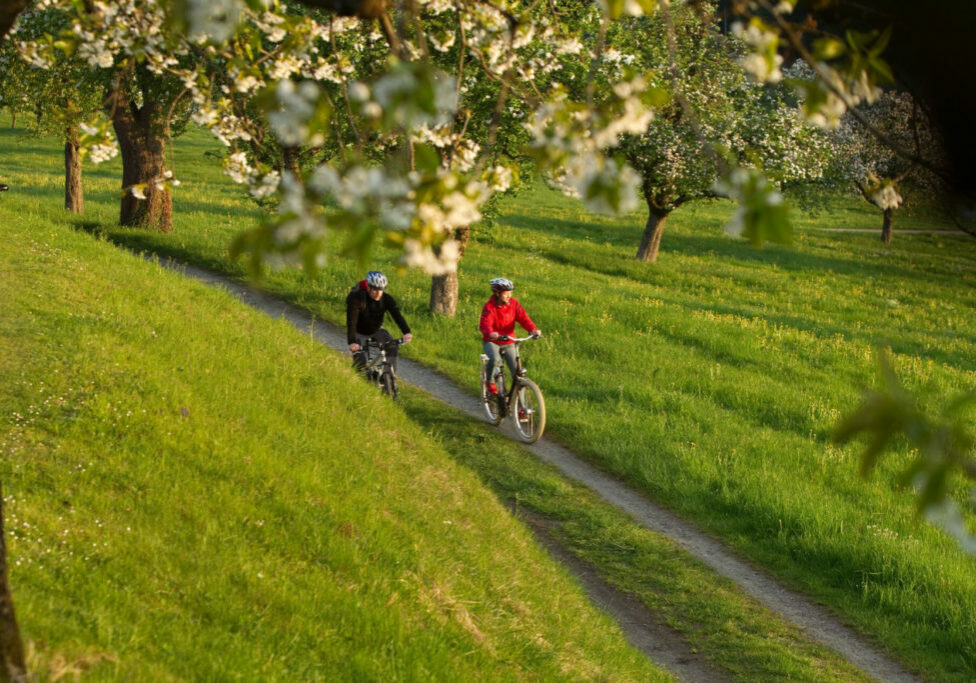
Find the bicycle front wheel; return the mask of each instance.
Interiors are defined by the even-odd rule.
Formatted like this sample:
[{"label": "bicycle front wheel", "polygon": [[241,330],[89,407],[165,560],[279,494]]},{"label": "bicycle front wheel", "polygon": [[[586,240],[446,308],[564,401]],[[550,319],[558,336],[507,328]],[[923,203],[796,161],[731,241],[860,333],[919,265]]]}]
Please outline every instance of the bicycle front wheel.
[{"label": "bicycle front wheel", "polygon": [[482,367],[480,380],[481,394],[481,401],[488,422],[493,425],[498,425],[501,421],[503,417],[503,412],[500,405],[501,398],[499,394],[493,394],[488,391],[487,386],[486,373],[483,365]]},{"label": "bicycle front wheel", "polygon": [[514,399],[513,421],[516,431],[521,440],[526,443],[533,443],[540,438],[545,428],[546,416],[545,406],[541,390],[533,381],[526,379],[520,379],[518,384]]},{"label": "bicycle front wheel", "polygon": [[381,392],[385,395],[389,396],[394,399],[397,399],[398,392],[394,375],[390,372],[384,372],[380,377],[380,382]]}]

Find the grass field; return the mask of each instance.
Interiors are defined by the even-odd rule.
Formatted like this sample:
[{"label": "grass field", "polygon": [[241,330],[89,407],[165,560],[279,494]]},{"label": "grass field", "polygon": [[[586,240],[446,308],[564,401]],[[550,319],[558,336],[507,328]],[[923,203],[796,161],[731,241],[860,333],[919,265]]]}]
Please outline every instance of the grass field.
[{"label": "grass field", "polygon": [[[965,237],[898,234],[887,248],[873,235],[824,233],[815,227],[879,227],[879,217],[856,203],[836,201],[830,213],[799,220],[795,246],[754,250],[722,234],[720,225],[730,209],[720,202],[690,206],[674,214],[665,234],[659,264],[650,267],[633,260],[643,218],[604,219],[588,215],[574,203],[538,188],[509,202],[495,227],[479,228],[461,266],[461,300],[457,319],[434,319],[425,313],[428,283],[421,273],[394,275],[391,290],[401,302],[418,336],[407,352],[474,388],[478,347],[475,326],[490,276],[504,275],[516,281],[516,294],[548,336],[525,352],[530,371],[546,392],[549,417],[548,433],[723,538],[758,563],[824,602],[932,680],[969,680],[976,674],[976,589],[972,559],[962,555],[953,542],[917,521],[910,496],[896,485],[894,463],[867,482],[857,478],[857,446],[838,448],[829,439],[838,417],[854,405],[862,387],[874,381],[873,348],[888,346],[904,380],[936,401],[972,385],[976,376],[973,243]],[[89,212],[83,220],[107,228],[115,239],[234,273],[242,270],[225,257],[229,236],[251,224],[258,212],[239,199],[204,155],[213,144],[196,135],[178,143],[177,172],[187,168],[195,184],[177,197],[176,231],[170,237],[115,230],[114,177],[110,168],[90,173]],[[263,285],[327,319],[340,320],[345,291],[361,274],[361,266],[337,260],[316,279],[294,272],[270,273]],[[17,214],[30,221],[59,220],[49,198],[58,160],[38,141],[36,163],[22,144],[15,167],[0,170],[26,189]],[[898,218],[895,227],[915,228],[932,223]],[[394,270],[380,251],[369,266]]]},{"label": "grass field", "polygon": [[84,670],[92,680],[461,680],[482,671],[490,678],[662,680],[666,677],[627,644],[614,624],[586,602],[579,590],[484,487],[398,409],[355,379],[345,360],[280,322],[244,308],[230,295],[206,288],[62,224],[10,214],[5,201],[0,256],[0,380],[0,461],[15,599],[35,674],[48,681]]}]

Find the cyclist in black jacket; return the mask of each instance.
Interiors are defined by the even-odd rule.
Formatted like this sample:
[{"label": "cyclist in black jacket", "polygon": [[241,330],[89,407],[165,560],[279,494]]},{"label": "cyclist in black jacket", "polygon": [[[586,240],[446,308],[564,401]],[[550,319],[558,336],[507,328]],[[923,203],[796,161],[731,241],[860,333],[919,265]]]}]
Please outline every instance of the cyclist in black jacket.
[{"label": "cyclist in black jacket", "polygon": [[[346,299],[347,337],[349,349],[353,354],[353,366],[361,370],[366,364],[365,344],[367,338],[371,337],[381,344],[393,339],[392,335],[382,326],[386,312],[390,314],[400,329],[405,343],[411,341],[412,335],[409,326],[400,311],[396,300],[385,291],[388,283],[386,276],[378,271],[370,271],[363,280],[355,286]],[[388,354],[395,371],[396,367],[397,350],[395,345],[388,350]]]}]

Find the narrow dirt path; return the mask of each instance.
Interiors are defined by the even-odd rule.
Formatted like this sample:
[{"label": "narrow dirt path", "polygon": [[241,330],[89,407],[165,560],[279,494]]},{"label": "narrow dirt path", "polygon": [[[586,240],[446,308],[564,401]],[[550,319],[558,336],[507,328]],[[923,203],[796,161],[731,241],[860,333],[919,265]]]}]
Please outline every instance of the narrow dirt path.
[{"label": "narrow dirt path", "polygon": [[[540,459],[553,465],[566,476],[581,483],[611,504],[628,513],[639,523],[668,537],[719,574],[733,581],[752,597],[806,632],[810,638],[836,651],[867,674],[886,683],[920,681],[855,630],[845,625],[833,614],[803,595],[785,587],[738,556],[720,542],[670,511],[651,502],[641,494],[586,462],[566,448],[543,437],[527,449]],[[327,322],[313,319],[307,311],[249,288],[243,284],[192,266],[161,259],[160,264],[212,285],[222,287],[239,296],[241,301],[274,318],[283,318],[324,344],[344,352],[348,350],[344,331]],[[631,608],[616,604],[618,596],[607,594],[594,600],[618,620],[631,643],[684,680],[719,680],[703,668],[704,664],[685,653],[655,644],[662,637],[644,617],[628,612]],[[398,362],[398,375],[405,381],[476,418],[484,417],[478,399],[438,373],[402,356]],[[597,577],[586,577],[585,568],[570,566],[587,590]],[[500,431],[515,440],[514,431],[504,422]],[[543,539],[543,543],[554,556],[559,552]]]}]

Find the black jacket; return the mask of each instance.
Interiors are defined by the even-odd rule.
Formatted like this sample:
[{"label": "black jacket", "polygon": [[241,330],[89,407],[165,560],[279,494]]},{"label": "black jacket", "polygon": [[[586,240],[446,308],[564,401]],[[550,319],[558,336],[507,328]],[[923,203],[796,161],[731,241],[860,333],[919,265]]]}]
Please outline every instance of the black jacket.
[{"label": "black jacket", "polygon": [[385,314],[389,312],[403,334],[410,333],[410,329],[400,311],[397,303],[393,297],[385,292],[378,301],[372,299],[366,290],[355,289],[347,296],[346,305],[347,331],[347,339],[349,344],[356,343],[356,333],[363,335],[372,335],[382,326]]}]

